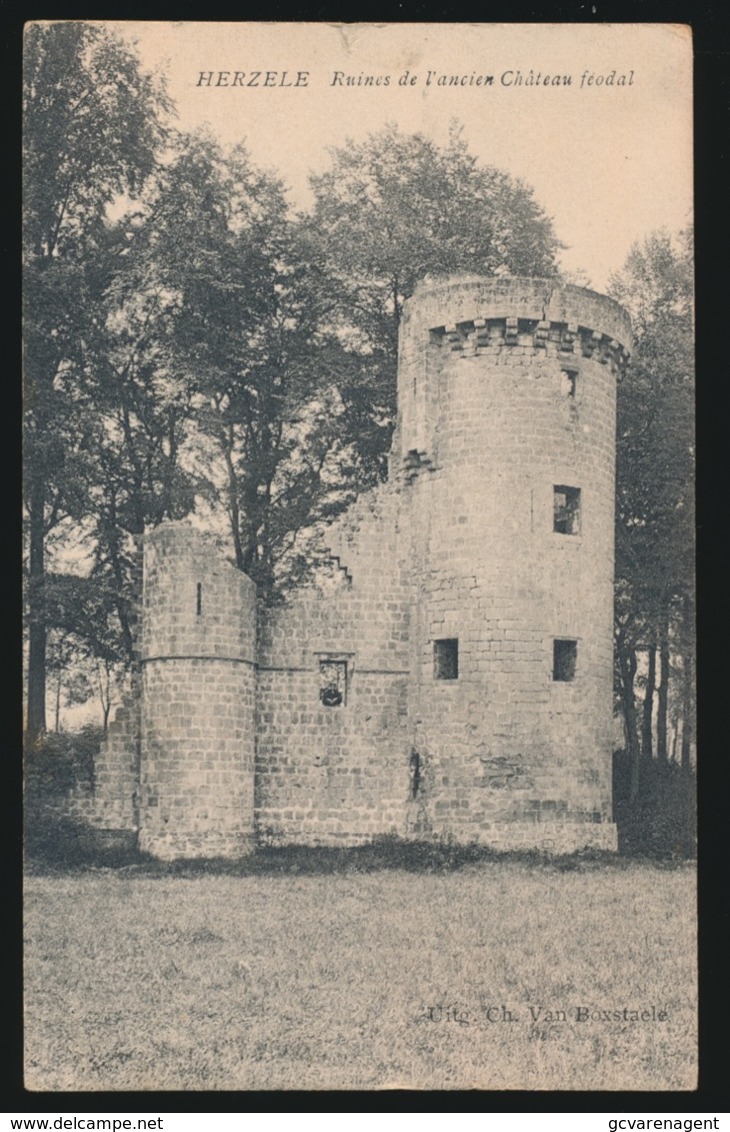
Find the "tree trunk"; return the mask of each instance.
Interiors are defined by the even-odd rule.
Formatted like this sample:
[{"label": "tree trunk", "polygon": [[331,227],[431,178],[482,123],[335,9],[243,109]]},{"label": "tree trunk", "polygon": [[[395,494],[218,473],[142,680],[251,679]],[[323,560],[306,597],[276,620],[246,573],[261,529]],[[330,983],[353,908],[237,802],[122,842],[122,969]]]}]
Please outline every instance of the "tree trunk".
[{"label": "tree trunk", "polygon": [[233,426],[229,424],[225,440],[221,439],[221,444],[226,465],[228,485],[228,512],[236,563],[239,570],[246,571],[245,555],[241,537],[241,521],[238,497],[238,487],[233,458],[235,440]]},{"label": "tree trunk", "polygon": [[116,584],[115,604],[121,628],[124,645],[128,658],[132,659],[134,650],[134,642],[129,617],[129,609],[125,594],[125,575],[122,559],[122,551],[117,513],[116,496],[113,489],[108,499],[109,518],[106,548],[109,562],[111,566]]},{"label": "tree trunk", "polygon": [[42,482],[33,486],[30,505],[29,606],[29,638],[27,704],[27,727],[28,738],[31,743],[46,731],[46,655],[47,633],[44,604],[45,560],[45,487]]},{"label": "tree trunk", "polygon": [[633,686],[636,667],[636,661],[633,649],[626,647],[621,634],[617,638],[617,653],[619,664],[622,708],[624,717],[625,733],[631,768],[630,789],[630,802],[635,802],[638,796],[640,779],[639,768],[640,752],[637,727],[637,718]]},{"label": "tree trunk", "polygon": [[691,706],[685,701],[685,713],[683,718],[681,746],[680,751],[681,768],[683,772],[688,773],[692,770],[691,759],[692,727],[691,724]]},{"label": "tree trunk", "polygon": [[653,643],[648,650],[648,667],[642,715],[642,728],[641,749],[642,759],[649,761],[653,756],[653,722],[654,696],[656,680],[656,647]]},{"label": "tree trunk", "polygon": [[[687,773],[691,772],[691,748],[693,732],[693,713],[694,671],[692,649],[692,644],[686,644],[683,659],[683,711],[682,720],[681,765],[683,771]],[[685,597],[684,602],[685,640],[693,640],[693,628],[690,599]]]},{"label": "tree trunk", "polygon": [[111,695],[109,667],[108,662],[104,662],[104,681],[102,678],[100,669],[97,662],[97,675],[98,679],[99,695],[103,716],[103,731],[105,735],[107,734],[111,704]]},{"label": "tree trunk", "polygon": [[59,670],[57,678],[55,704],[55,727],[54,729],[56,733],[60,733],[60,709],[62,680],[62,670]]},{"label": "tree trunk", "polygon": [[657,756],[660,762],[666,763],[668,759],[667,732],[668,714],[669,670],[669,610],[668,603],[664,602],[660,614],[659,637],[659,655],[661,674],[661,681],[658,688],[657,743]]}]

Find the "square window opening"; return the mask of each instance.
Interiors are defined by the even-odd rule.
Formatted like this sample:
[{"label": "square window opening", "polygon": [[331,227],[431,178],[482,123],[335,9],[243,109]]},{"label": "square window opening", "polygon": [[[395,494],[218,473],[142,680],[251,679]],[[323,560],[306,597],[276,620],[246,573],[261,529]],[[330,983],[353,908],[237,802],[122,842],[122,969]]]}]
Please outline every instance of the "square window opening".
[{"label": "square window opening", "polygon": [[577,640],[559,640],[555,639],[553,643],[553,681],[568,682],[574,680],[575,676],[577,656]]},{"label": "square window opening", "polygon": [[580,488],[572,487],[565,485],[554,485],[553,529],[557,533],[575,535],[580,532],[580,501],[581,493]]},{"label": "square window opening", "polygon": [[458,680],[458,639],[443,639],[434,641],[434,678],[441,680]]},{"label": "square window opening", "polygon": [[324,707],[336,707],[345,705],[347,698],[347,686],[348,680],[347,661],[339,660],[319,660],[320,682],[319,698]]}]

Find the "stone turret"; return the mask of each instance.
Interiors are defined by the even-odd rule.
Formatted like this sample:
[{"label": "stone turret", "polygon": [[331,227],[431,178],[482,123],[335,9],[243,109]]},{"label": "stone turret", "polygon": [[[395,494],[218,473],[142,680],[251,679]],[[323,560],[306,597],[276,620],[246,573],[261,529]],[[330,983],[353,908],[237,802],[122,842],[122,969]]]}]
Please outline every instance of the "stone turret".
[{"label": "stone turret", "polygon": [[542,280],[460,278],[422,287],[406,305],[400,341],[399,416],[390,469],[404,484],[403,509],[410,511],[414,612],[411,618],[409,709],[412,744],[422,782],[423,808],[429,830],[498,845],[569,849],[588,845],[616,847],[611,805],[612,632],[616,378],[626,359],[631,327],[615,302],[591,292]]},{"label": "stone turret", "polygon": [[142,686],[139,847],[159,857],[238,856],[251,849],[253,832],[256,597],[254,582],[214,553],[200,534],[185,522],[165,524],[148,533],[145,548],[141,650]]}]

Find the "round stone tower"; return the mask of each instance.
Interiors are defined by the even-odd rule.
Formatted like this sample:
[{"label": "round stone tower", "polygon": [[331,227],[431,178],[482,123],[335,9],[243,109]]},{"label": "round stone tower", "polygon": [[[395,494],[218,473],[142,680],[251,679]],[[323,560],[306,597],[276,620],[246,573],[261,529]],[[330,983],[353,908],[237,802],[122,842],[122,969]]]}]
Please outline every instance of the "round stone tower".
[{"label": "round stone tower", "polygon": [[220,558],[188,523],[166,523],[147,534],[145,539],[141,655],[142,679],[139,847],[160,858],[236,856],[253,850],[256,589],[253,581]]},{"label": "round stone tower", "polygon": [[629,318],[615,302],[590,291],[542,280],[467,278],[424,284],[407,304],[402,322],[399,365],[399,414],[391,470],[401,478],[405,513],[409,514],[413,599],[411,627],[411,761],[418,769],[418,798],[413,798],[411,832],[441,833],[503,847],[531,847],[567,851],[587,846],[616,848],[611,809],[614,477],[615,457],[615,386],[630,344]]}]

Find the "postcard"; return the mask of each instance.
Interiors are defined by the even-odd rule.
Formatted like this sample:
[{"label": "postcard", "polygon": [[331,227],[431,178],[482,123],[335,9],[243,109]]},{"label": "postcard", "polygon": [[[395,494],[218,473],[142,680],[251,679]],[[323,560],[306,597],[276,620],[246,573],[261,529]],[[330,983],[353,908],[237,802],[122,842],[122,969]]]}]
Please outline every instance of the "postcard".
[{"label": "postcard", "polygon": [[695,836],[692,39],[688,27],[668,24],[37,22],[26,25],[24,75],[26,746],[25,1084],[31,1092],[166,1090],[693,1090],[697,1083]]}]

